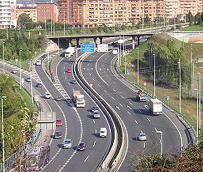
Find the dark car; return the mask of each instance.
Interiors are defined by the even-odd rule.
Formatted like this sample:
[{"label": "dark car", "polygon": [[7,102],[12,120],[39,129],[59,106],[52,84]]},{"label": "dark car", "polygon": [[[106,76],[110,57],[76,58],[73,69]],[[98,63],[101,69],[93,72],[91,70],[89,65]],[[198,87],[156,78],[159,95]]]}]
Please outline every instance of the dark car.
[{"label": "dark car", "polygon": [[78,146],[77,150],[82,151],[84,151],[86,149],[86,145],[85,142],[81,142]]},{"label": "dark car", "polygon": [[77,82],[78,81],[74,80],[69,83],[73,84],[77,84]]},{"label": "dark car", "polygon": [[43,87],[42,86],[42,84],[41,83],[37,83],[35,86],[39,88]]},{"label": "dark car", "polygon": [[54,137],[56,139],[58,139],[62,137],[62,135],[61,131],[56,131]]}]

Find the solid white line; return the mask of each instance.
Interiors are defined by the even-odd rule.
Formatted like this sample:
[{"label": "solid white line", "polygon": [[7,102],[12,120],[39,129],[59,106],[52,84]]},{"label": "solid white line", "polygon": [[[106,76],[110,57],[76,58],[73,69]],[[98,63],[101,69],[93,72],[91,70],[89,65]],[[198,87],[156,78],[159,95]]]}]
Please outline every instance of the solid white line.
[{"label": "solid white line", "polygon": [[85,162],[88,160],[89,156],[87,157],[86,158],[84,161]]},{"label": "solid white line", "polygon": [[135,123],[138,124],[138,123],[135,119]]}]

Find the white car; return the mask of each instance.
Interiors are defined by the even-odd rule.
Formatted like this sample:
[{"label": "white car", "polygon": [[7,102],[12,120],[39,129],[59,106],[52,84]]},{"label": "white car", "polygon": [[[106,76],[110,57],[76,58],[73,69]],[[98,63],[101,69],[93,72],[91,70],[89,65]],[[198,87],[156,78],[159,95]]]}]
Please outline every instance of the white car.
[{"label": "white car", "polygon": [[18,71],[15,70],[11,71],[11,73],[16,74],[17,72]]},{"label": "white car", "polygon": [[100,132],[99,133],[100,137],[106,137],[107,135],[107,129],[105,128],[100,128]]},{"label": "white car", "polygon": [[141,141],[146,141],[147,139],[147,137],[145,133],[141,131],[141,132],[138,136],[138,140]]},{"label": "white car", "polygon": [[95,112],[94,111],[93,116],[95,119],[99,119],[100,117],[100,116],[99,112]]},{"label": "white car", "polygon": [[70,149],[72,146],[72,140],[70,139],[65,139],[62,144],[64,149]]},{"label": "white car", "polygon": [[45,92],[45,98],[47,99],[51,98],[51,94],[49,92]]},{"label": "white car", "polygon": [[41,66],[41,60],[36,60],[35,65],[37,66]]}]

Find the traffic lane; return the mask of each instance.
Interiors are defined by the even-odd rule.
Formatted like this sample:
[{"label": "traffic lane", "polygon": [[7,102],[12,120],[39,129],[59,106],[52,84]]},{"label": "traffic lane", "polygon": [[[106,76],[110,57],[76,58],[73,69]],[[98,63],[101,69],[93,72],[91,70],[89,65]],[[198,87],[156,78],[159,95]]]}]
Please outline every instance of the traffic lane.
[{"label": "traffic lane", "polygon": [[[134,106],[138,106],[135,108],[142,112],[140,113],[145,115],[145,114],[150,116],[152,124],[163,130],[167,133],[164,133],[165,137],[165,142],[167,145],[166,149],[164,149],[165,153],[173,152],[180,148],[181,146],[180,141],[177,142],[175,139],[180,140],[181,139],[179,134],[176,128],[170,120],[164,115],[159,116],[159,118],[154,118],[158,120],[152,120],[154,119],[149,110],[148,104],[139,102],[131,101],[132,104],[134,104]],[[111,88],[115,88],[115,85],[117,85],[121,88],[117,91],[125,90],[123,89],[126,88],[126,85],[123,84],[117,79],[115,77],[111,71],[112,70],[105,70],[105,73],[107,73],[111,79],[111,81],[106,81],[109,85]],[[98,64],[98,68],[102,67],[106,68],[106,64],[108,66],[106,62],[112,62],[112,60],[110,60],[114,57],[112,54],[108,55],[109,54],[105,55],[101,58],[101,63]],[[103,71],[102,70],[98,70],[98,72],[101,76],[105,74],[101,73]],[[133,100],[134,97],[131,97],[129,98]],[[112,64],[109,64],[109,66],[112,66]],[[115,82],[117,84],[111,84]],[[133,90],[132,93],[131,95],[133,95]],[[137,110],[134,112],[137,113]],[[127,87],[127,89],[131,90]],[[160,121],[162,121],[161,123],[160,125]],[[116,91],[118,90],[116,89],[115,89]],[[126,93],[129,94],[129,92]],[[102,60],[105,59],[107,60]],[[135,92],[134,95],[136,94]],[[146,114],[145,112],[146,110]]]},{"label": "traffic lane", "polygon": [[[84,108],[77,108],[78,113],[81,114],[81,119],[83,124],[83,141],[86,141],[87,147],[91,148],[92,144],[97,151],[97,147],[102,146],[103,151],[98,154],[92,153],[94,154],[89,155],[89,151],[82,156],[87,157],[94,160],[94,161],[98,163],[95,163],[95,167],[91,166],[91,172],[98,165],[101,160],[101,157],[103,157],[105,152],[104,150],[107,150],[106,143],[110,142],[110,135],[109,130],[108,130],[109,136],[108,135],[109,138],[105,139],[105,145],[102,141],[97,143],[98,136],[98,132],[101,127],[104,127],[108,129],[108,124],[107,126],[106,121],[103,114],[100,110],[100,119],[93,119],[93,115],[90,111],[91,107],[95,105],[90,98],[86,95],[85,97],[86,103],[86,107]],[[66,68],[71,68],[72,70],[72,64],[73,60],[69,59],[70,60],[65,59],[59,64],[57,73],[60,77],[59,79],[62,85],[68,94],[71,95],[73,89],[76,90],[80,90],[82,94],[86,94],[81,88],[78,84],[71,85],[66,81],[70,81],[74,79],[72,75],[70,73],[66,74]],[[78,164],[78,161],[82,161],[84,159],[80,159],[81,157],[76,158],[76,154],[73,161],[70,162],[70,164],[73,164],[75,159]],[[86,163],[85,165],[84,163],[85,167],[79,167],[85,169],[86,169]],[[68,164],[66,168],[70,168],[70,165]],[[93,151],[94,153],[94,149],[92,149],[91,152]],[[73,165],[75,170],[76,167]]]},{"label": "traffic lane", "polygon": [[[67,121],[67,126],[62,127],[63,131],[64,132],[66,137],[71,138],[75,144],[79,142],[81,133],[80,127],[80,123],[77,117],[76,113],[73,109],[66,101],[67,100],[64,100],[56,103],[59,105],[53,104],[52,107],[54,110],[60,109],[62,113],[57,114],[57,117],[62,118],[63,122]],[[52,96],[52,97],[56,97],[61,94],[56,90],[56,89],[52,83],[46,75],[41,67],[36,67],[36,70],[38,74],[45,86]],[[54,149],[59,148],[60,153],[56,152],[58,153],[57,156],[52,163],[52,164],[56,164],[56,166],[61,166],[66,160],[67,159],[72,156],[73,152],[69,153],[71,154],[66,154],[66,158],[60,159],[62,158],[57,158],[59,157],[63,156],[63,151],[61,151],[61,143],[60,143],[56,146],[57,147]],[[51,165],[50,165],[47,170],[48,172],[51,167]],[[55,102],[55,100],[51,99],[50,100],[51,102],[51,100]]]}]

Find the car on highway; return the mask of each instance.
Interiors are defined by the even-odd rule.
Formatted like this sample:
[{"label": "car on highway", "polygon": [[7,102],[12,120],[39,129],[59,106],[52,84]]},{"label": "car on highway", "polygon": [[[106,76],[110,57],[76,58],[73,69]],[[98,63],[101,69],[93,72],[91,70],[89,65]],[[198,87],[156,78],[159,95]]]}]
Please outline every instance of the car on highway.
[{"label": "car on highway", "polygon": [[62,144],[62,147],[65,149],[70,149],[72,146],[72,140],[70,139],[65,139]]},{"label": "car on highway", "polygon": [[11,73],[16,74],[18,72],[16,70],[12,70]]},{"label": "car on highway", "polygon": [[77,150],[82,151],[84,151],[86,149],[86,145],[85,142],[80,142],[77,148]]},{"label": "car on highway", "polygon": [[58,96],[54,99],[57,101],[61,101],[62,100],[61,96]]},{"label": "car on highway", "polygon": [[138,140],[141,141],[146,141],[147,139],[147,137],[145,133],[141,131],[139,135],[138,136]]},{"label": "car on highway", "polygon": [[95,113],[99,112],[98,108],[95,106],[94,105],[91,109],[92,114],[93,113]]},{"label": "car on highway", "polygon": [[42,84],[40,83],[38,83],[34,86],[40,88],[42,87]]},{"label": "car on highway", "polygon": [[47,91],[45,93],[45,97],[46,99],[50,99],[51,98],[51,94]]},{"label": "car on highway", "polygon": [[26,77],[26,82],[31,82],[31,78],[29,76],[27,79]]},{"label": "car on highway", "polygon": [[54,138],[57,139],[61,138],[62,136],[62,132],[60,131],[55,131]]},{"label": "car on highway", "polygon": [[68,68],[67,71],[67,73],[71,73],[71,68]]},{"label": "car on highway", "polygon": [[105,128],[100,128],[100,132],[99,133],[100,137],[106,137],[107,135],[107,129]]},{"label": "car on highway", "polygon": [[98,119],[100,118],[100,115],[98,111],[97,111],[93,113],[93,118]]},{"label": "car on highway", "polygon": [[37,66],[41,66],[41,62],[42,64],[41,60],[37,59],[39,60],[36,60],[35,65]]},{"label": "car on highway", "polygon": [[75,80],[73,80],[69,83],[73,84],[77,84],[77,81]]},{"label": "car on highway", "polygon": [[62,122],[61,118],[57,118],[56,121],[56,126],[62,126],[63,124],[63,120]]}]

